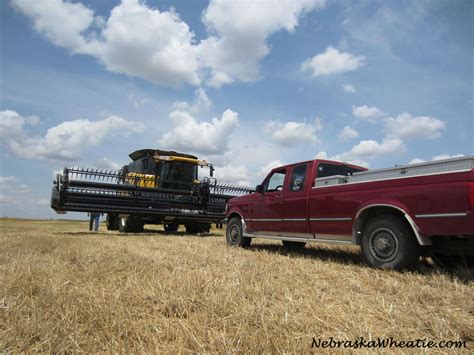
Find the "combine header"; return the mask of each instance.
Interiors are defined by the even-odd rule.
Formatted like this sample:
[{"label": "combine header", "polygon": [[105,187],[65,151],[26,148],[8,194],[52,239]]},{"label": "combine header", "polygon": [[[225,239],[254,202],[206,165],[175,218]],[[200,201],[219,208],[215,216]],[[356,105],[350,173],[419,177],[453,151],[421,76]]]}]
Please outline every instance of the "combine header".
[{"label": "combine header", "polygon": [[[51,206],[59,214],[67,211],[107,213],[107,229],[125,232],[142,232],[144,224],[164,224],[166,231],[176,231],[181,223],[185,226],[188,233],[208,232],[212,223],[220,223],[225,217],[225,207],[228,200],[233,197],[254,192],[248,187],[219,183],[212,177],[214,169],[212,164],[191,155],[168,151],[145,149],[133,152],[129,155],[133,162],[116,171],[111,171],[82,168],[64,168],[62,174],[57,174],[52,191]],[[198,179],[198,167],[209,167],[211,178]]]}]

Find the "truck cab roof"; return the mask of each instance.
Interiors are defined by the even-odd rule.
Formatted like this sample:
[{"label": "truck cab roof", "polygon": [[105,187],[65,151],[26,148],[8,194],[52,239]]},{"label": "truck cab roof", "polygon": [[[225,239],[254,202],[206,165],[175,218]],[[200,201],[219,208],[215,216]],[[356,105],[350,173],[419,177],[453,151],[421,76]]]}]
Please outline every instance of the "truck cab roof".
[{"label": "truck cab roof", "polygon": [[344,166],[356,169],[365,171],[368,170],[367,168],[360,166],[343,162],[330,160],[322,159],[315,159],[313,160],[309,160],[296,163],[288,164],[273,168],[271,171],[277,170],[279,169],[286,168],[294,166],[308,163],[312,163],[316,164],[319,163],[323,163],[335,165]]}]

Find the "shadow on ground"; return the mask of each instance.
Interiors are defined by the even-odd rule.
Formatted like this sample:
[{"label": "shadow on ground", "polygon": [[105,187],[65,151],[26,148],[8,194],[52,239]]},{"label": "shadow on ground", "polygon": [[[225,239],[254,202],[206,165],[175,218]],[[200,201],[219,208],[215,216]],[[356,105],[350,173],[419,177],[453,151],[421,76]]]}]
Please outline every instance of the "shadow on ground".
[{"label": "shadow on ground", "polygon": [[[346,265],[354,265],[362,267],[368,267],[363,260],[358,249],[350,250],[342,250],[319,247],[309,247],[299,250],[290,250],[285,248],[281,245],[275,244],[253,244],[247,249],[253,251],[264,251],[290,257],[301,257],[317,259],[323,261],[334,262]],[[429,276],[433,274],[444,274],[453,280],[456,280],[465,284],[471,284],[474,280],[474,269],[468,267],[464,265],[447,266],[437,265],[429,257],[422,257],[416,268],[410,271],[402,271],[416,273],[420,275]]]},{"label": "shadow on ground", "polygon": [[193,236],[205,238],[210,237],[222,237],[222,234],[217,233],[213,232],[205,233],[191,234],[184,231],[169,232],[167,231],[151,229],[144,229],[144,231],[139,233],[121,233],[117,231],[109,231],[105,232],[101,231],[97,232],[86,231],[82,232],[54,232],[53,234],[57,235],[76,236],[105,236],[109,235],[120,236],[131,236],[129,235],[138,236],[143,236],[150,237],[154,235],[159,236],[175,236],[180,237],[189,236]]}]

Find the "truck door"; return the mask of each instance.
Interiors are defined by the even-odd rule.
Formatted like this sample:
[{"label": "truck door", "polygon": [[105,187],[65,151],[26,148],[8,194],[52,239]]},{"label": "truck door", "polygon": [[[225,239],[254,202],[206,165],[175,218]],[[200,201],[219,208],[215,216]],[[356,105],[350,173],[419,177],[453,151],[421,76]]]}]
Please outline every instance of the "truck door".
[{"label": "truck door", "polygon": [[288,233],[295,237],[299,236],[304,237],[314,237],[311,233],[308,218],[308,192],[311,187],[310,175],[311,171],[309,162],[293,166],[289,174],[289,183],[285,187],[282,194],[283,198],[283,210],[284,232]]},{"label": "truck door", "polygon": [[259,198],[254,205],[252,220],[253,229],[256,233],[265,234],[280,234],[282,227],[283,210],[282,206],[282,191],[285,184],[287,169],[279,169],[272,172],[269,177],[265,180],[263,188],[263,193],[259,194]]}]

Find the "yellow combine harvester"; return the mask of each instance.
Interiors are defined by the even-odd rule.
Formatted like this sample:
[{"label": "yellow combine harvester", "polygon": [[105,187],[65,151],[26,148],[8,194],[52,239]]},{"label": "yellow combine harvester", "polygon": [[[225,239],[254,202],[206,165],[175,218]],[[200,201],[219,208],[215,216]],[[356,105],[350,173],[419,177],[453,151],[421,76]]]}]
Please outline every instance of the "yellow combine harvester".
[{"label": "yellow combine harvester", "polygon": [[[142,232],[144,224],[163,224],[166,231],[176,231],[179,225],[184,225],[188,233],[208,232],[212,223],[221,223],[225,216],[225,206],[227,201],[234,196],[253,192],[250,187],[218,183],[213,177],[214,167],[205,160],[200,160],[194,155],[156,149],[142,149],[129,154],[132,161],[117,171],[108,171],[86,168],[64,168],[63,173],[58,174],[52,190],[51,207],[59,213],[69,211],[107,213],[107,227],[112,230],[118,229],[122,232]],[[206,167],[210,169],[209,176],[199,180],[198,175],[198,167]]]}]

